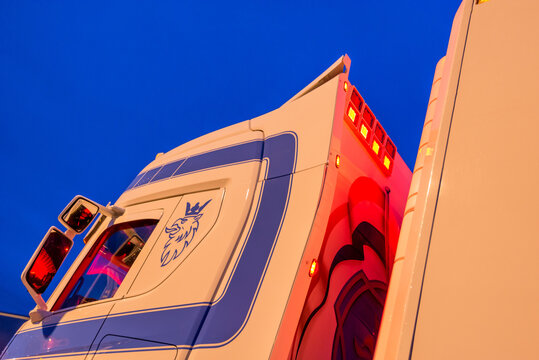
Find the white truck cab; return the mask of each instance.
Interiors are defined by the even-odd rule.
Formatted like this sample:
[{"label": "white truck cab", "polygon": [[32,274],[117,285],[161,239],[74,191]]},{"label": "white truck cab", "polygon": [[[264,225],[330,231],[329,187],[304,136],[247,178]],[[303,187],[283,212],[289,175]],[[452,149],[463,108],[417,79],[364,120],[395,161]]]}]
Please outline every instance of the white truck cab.
[{"label": "white truck cab", "polygon": [[[278,110],[209,134],[161,155],[142,170],[113,206],[103,206],[79,196],[58,217],[68,231],[52,228],[28,264],[22,278],[38,305],[6,348],[1,359],[39,359],[68,357],[72,359],[167,359],[312,358],[312,341],[325,332],[324,351],[345,357],[349,339],[334,337],[342,328],[334,317],[332,328],[322,325],[336,302],[350,303],[349,296],[372,292],[378,310],[366,333],[369,341],[361,351],[373,354],[372,332],[378,329],[411,174],[375,116],[348,80],[349,59],[345,56]],[[74,240],[98,216],[84,241],[87,243],[46,303],[41,296]],[[346,310],[341,321],[349,318]]]}]

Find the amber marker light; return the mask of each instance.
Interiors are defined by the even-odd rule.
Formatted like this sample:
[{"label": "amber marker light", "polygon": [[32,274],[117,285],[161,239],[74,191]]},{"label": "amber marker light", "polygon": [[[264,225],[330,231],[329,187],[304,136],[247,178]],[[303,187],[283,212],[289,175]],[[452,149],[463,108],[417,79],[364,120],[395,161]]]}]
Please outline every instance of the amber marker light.
[{"label": "amber marker light", "polygon": [[377,141],[374,141],[372,146],[372,150],[378,155],[379,154],[380,146]]},{"label": "amber marker light", "polygon": [[389,170],[391,163],[390,159],[386,156],[384,156],[384,161],[383,163],[385,167]]},{"label": "amber marker light", "polygon": [[339,168],[341,164],[341,159],[339,155],[336,156],[335,164],[337,168]]},{"label": "amber marker light", "polygon": [[313,259],[309,270],[309,277],[313,277],[316,273],[317,271],[317,267],[318,267],[316,259]]},{"label": "amber marker light", "polygon": [[369,131],[365,125],[363,123],[361,126],[360,132],[365,139],[367,138]]},{"label": "amber marker light", "polygon": [[348,89],[348,84],[345,80],[343,87],[344,87],[344,88],[345,93]]},{"label": "amber marker light", "polygon": [[477,4],[480,4],[488,2],[490,0],[477,0]]},{"label": "amber marker light", "polygon": [[350,105],[348,113],[348,117],[351,119],[354,124],[355,124],[356,114],[355,110]]}]

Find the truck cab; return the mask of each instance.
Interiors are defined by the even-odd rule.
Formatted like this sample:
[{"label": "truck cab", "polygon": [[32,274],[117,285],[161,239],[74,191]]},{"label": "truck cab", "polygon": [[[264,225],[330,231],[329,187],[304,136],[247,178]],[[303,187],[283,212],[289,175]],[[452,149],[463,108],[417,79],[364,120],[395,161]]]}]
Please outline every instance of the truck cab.
[{"label": "truck cab", "polygon": [[[21,327],[3,353],[2,359],[26,358],[110,359],[115,358],[146,359],[286,358],[291,359],[372,357],[380,322],[412,173],[398,153],[395,145],[356,88],[347,80],[351,61],[344,55],[320,76],[281,107],[269,113],[203,136],[157,157],[140,172],[112,206],[103,206],[77,196],[58,218],[69,230],[51,229],[24,272],[23,280],[38,303],[32,318]],[[41,263],[53,276],[60,264],[44,247],[51,236],[86,242],[84,247],[48,300],[40,300],[35,269]],[[94,224],[84,239],[77,239],[75,224],[86,223],[90,213]],[[68,239],[62,245],[68,251]]]}]

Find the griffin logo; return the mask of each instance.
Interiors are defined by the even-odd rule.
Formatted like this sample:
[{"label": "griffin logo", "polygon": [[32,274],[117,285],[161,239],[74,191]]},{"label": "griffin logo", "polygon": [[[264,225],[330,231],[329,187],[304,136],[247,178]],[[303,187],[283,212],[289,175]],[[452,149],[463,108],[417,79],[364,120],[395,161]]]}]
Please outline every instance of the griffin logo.
[{"label": "griffin logo", "polygon": [[188,201],[186,207],[185,216],[178,219],[169,227],[168,226],[165,230],[169,237],[163,248],[163,251],[161,257],[161,268],[167,265],[172,261],[181,255],[188,246],[194,237],[199,227],[199,220],[203,215],[202,211],[208,204],[212,200],[210,199],[201,206],[198,201],[193,207]]}]

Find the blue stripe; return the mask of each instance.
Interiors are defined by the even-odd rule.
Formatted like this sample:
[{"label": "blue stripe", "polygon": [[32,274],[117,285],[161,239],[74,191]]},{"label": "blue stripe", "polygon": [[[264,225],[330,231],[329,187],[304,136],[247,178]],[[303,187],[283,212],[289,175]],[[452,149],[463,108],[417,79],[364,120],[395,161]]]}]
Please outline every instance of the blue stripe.
[{"label": "blue stripe", "polygon": [[135,177],[135,178],[131,183],[126,190],[128,190],[134,187],[144,175],[144,173],[142,173]]},{"label": "blue stripe", "polygon": [[152,180],[152,181],[156,181],[169,178],[173,176],[173,175],[180,166],[184,163],[186,159],[183,159],[167,164],[163,166]]},{"label": "blue stripe", "polygon": [[261,158],[264,141],[253,141],[247,143],[225,148],[200,155],[196,155],[187,159],[181,168],[179,168],[174,175],[175,176],[181,175],[202,170],[206,170],[211,168],[243,162],[250,160],[260,160]]},{"label": "blue stripe", "polygon": [[[263,150],[263,158],[268,161],[268,168],[261,192],[256,215],[251,226],[248,236],[222,298],[212,304],[200,303],[148,312],[129,313],[107,318],[99,333],[98,339],[107,334],[112,334],[172,344],[181,348],[216,347],[225,345],[234,339],[243,329],[249,317],[263,279],[284,219],[288,202],[296,158],[297,147],[295,134],[284,133],[261,141],[254,141],[217,150],[189,158],[179,165],[171,177],[211,168],[260,159]],[[52,338],[67,342],[66,346],[59,345],[51,352],[44,352],[42,348],[44,334],[40,331],[32,331],[21,334],[14,339],[17,345],[8,349],[6,356],[11,357],[47,354],[66,352],[82,349],[88,350],[88,343],[85,347],[81,342],[91,337],[79,335],[81,330],[88,331],[95,331],[95,323],[101,324],[102,320],[92,320],[63,325],[60,323],[46,338]],[[138,176],[139,180],[132,188],[139,187],[145,178],[152,179],[144,184],[156,182],[155,175],[169,165],[176,166],[176,162],[152,169]],[[120,343],[117,349],[123,349]]]},{"label": "blue stripe", "polygon": [[12,358],[79,352],[87,352],[89,347],[88,341],[94,338],[105,318],[90,320],[86,320],[76,323],[71,323],[64,326],[61,322],[62,314],[53,315],[43,321],[43,328],[16,334],[6,351],[3,358]]},{"label": "blue stripe", "polygon": [[288,192],[291,181],[291,174],[265,182],[260,208],[244,250],[226,294],[216,305],[212,306],[202,328],[200,335],[197,339],[195,346],[210,347],[233,340],[234,336],[242,329],[257,295],[260,281],[265,273],[267,260],[271,256],[280,228],[288,198]]},{"label": "blue stripe", "polygon": [[192,156],[188,158],[175,161],[166,165],[148,170],[139,174],[126,190],[130,190],[135,188],[162,180],[199,171],[203,171],[214,168],[255,160],[261,160],[264,146],[264,141],[260,140],[256,140],[219,149],[209,152]]},{"label": "blue stripe", "polygon": [[[116,354],[132,352],[147,351],[173,351],[177,352],[177,348],[174,345],[156,342],[149,342],[145,340],[111,335],[107,335],[100,340],[99,347],[99,354],[109,354],[113,353]],[[123,351],[119,352],[118,349],[120,343]],[[152,349],[146,349],[148,348],[154,348]]]},{"label": "blue stripe", "polygon": [[146,172],[135,186],[135,187],[139,187],[148,183],[149,183],[161,168],[156,168]]}]

